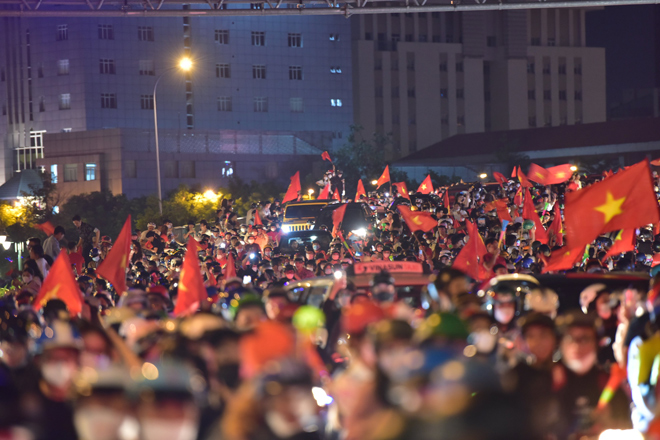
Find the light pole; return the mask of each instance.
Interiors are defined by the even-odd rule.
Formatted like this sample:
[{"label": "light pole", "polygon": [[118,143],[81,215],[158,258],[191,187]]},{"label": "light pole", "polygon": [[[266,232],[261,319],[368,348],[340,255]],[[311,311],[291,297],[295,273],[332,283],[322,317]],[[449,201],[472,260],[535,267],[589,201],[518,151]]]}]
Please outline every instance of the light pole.
[{"label": "light pole", "polygon": [[[159,146],[157,112],[157,106],[156,97],[157,87],[160,80],[164,75],[176,67],[172,67],[167,69],[160,74],[157,79],[154,86],[153,97],[154,118],[155,134],[155,142],[157,169],[157,187],[159,207],[159,212],[161,216],[163,213],[162,202],[161,179],[160,167]],[[189,71],[192,67],[192,62],[190,58],[182,58],[178,65],[183,71]]]}]

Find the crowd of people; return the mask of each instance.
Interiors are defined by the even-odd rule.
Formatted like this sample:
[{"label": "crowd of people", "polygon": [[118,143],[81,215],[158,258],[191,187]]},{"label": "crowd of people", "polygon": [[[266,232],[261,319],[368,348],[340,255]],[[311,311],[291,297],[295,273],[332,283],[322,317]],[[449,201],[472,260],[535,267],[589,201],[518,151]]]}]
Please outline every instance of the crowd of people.
[{"label": "crowd of people", "polygon": [[[601,179],[576,175],[562,185],[535,185],[528,191],[540,224],[522,216],[521,180],[513,178],[493,185],[473,183],[458,191],[446,187],[420,197],[391,189],[358,196],[358,201],[371,207],[373,222],[362,237],[339,233],[337,225],[315,225],[335,235],[329,246],[315,240],[282,250],[282,204],[276,200],[257,203],[240,219],[229,200],[223,200],[214,219],[193,219],[180,234],[167,219],[133,232],[126,268],[127,291],[119,291],[95,272],[113,250],[112,239],[84,220],[84,212],[72,219],[79,237],[67,237],[61,224],[45,240],[35,237],[28,240],[29,258],[5,276],[7,291],[0,299],[0,438],[40,439],[247,440],[568,439],[597,438],[602,431],[634,428],[654,439],[657,367],[653,361],[660,350],[656,312],[660,302],[653,255],[660,252],[660,237],[654,236],[654,225],[637,229],[635,249],[621,253],[608,252],[617,241],[617,232],[600,235],[566,271],[604,274],[614,271],[634,271],[649,275],[649,289],[614,291],[603,277],[580,296],[581,309],[562,310],[557,293],[546,287],[512,288],[493,282],[499,274],[542,274],[550,258],[562,249],[561,219],[565,194]],[[402,297],[396,275],[383,271],[374,275],[370,289],[358,289],[351,279],[351,266],[359,262],[418,262],[430,279],[418,298]],[[34,304],[60,253],[67,253],[83,304],[81,313],[72,314],[60,291]],[[196,257],[206,293],[196,310],[173,314],[180,297],[183,259]],[[319,307],[297,303],[288,288],[291,283],[328,275],[333,284]],[[486,254],[479,256],[477,273],[459,269],[453,264],[472,240],[483,240]],[[401,214],[400,204],[430,216],[436,224],[427,231],[412,231]],[[345,182],[339,172],[330,172],[320,181],[346,200]],[[196,246],[191,257],[189,242]]]}]

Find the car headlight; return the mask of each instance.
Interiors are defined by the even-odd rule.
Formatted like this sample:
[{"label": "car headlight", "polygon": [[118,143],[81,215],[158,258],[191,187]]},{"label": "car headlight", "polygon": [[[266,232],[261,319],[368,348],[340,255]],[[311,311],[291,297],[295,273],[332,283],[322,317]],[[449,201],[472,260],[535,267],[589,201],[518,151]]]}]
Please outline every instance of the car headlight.
[{"label": "car headlight", "polygon": [[290,227],[287,225],[283,225],[282,228],[281,227],[283,233],[285,233],[285,234],[290,232]]},{"label": "car headlight", "polygon": [[364,228],[360,228],[356,230],[353,230],[352,232],[353,234],[360,237],[364,238],[366,235],[366,229]]}]

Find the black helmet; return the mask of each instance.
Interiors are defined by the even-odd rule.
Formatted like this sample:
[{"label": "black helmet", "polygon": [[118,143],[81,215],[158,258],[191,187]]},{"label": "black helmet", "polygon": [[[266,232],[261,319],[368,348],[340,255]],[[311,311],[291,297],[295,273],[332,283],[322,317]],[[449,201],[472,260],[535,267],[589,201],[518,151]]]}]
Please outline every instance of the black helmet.
[{"label": "black helmet", "polygon": [[372,280],[371,282],[371,286],[374,286],[380,284],[384,284],[393,285],[394,283],[394,279],[387,270],[382,270],[382,271],[375,275]]}]

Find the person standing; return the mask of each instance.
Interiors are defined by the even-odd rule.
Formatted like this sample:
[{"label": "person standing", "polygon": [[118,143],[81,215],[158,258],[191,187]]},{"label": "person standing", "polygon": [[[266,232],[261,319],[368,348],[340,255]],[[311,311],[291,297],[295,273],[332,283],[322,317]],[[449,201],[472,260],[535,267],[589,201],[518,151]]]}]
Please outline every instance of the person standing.
[{"label": "person standing", "polygon": [[79,233],[78,248],[82,250],[82,254],[87,265],[91,261],[90,252],[100,241],[100,230],[97,228],[89,224],[82,221],[80,215],[75,215],[72,220]]},{"label": "person standing", "polygon": [[61,249],[60,244],[65,235],[65,229],[61,226],[57,226],[54,231],[53,235],[49,236],[43,243],[44,254],[51,257],[53,261],[57,258],[59,254]]}]

